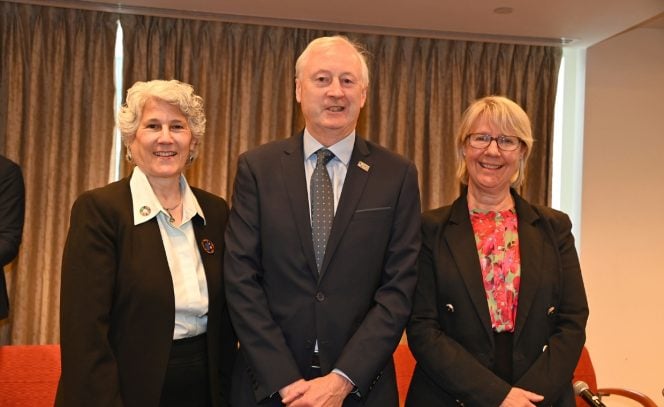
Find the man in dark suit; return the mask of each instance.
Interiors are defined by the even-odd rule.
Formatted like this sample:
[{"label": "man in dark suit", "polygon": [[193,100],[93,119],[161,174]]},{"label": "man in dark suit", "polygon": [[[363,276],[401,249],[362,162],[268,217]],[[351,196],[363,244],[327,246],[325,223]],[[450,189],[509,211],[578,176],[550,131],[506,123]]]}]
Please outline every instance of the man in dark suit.
[{"label": "man in dark suit", "polygon": [[266,144],[244,154],[239,159],[231,213],[226,234],[225,278],[229,310],[240,341],[240,352],[233,373],[232,404],[240,406],[352,406],[359,405],[387,407],[398,405],[398,399],[392,354],[400,339],[411,308],[411,299],[416,281],[415,264],[419,248],[420,207],[416,168],[410,161],[356,135],[355,126],[367,95],[368,71],[365,59],[356,46],[343,37],[323,37],[311,42],[296,62],[296,95],[305,119],[305,130],[291,138]]},{"label": "man in dark suit", "polygon": [[[3,268],[13,260],[17,255],[21,240],[24,220],[25,198],[25,194],[24,183],[20,167],[16,164],[3,156],[0,156],[0,260]],[[9,307],[8,296],[4,271],[0,275],[0,320],[8,317]]]}]

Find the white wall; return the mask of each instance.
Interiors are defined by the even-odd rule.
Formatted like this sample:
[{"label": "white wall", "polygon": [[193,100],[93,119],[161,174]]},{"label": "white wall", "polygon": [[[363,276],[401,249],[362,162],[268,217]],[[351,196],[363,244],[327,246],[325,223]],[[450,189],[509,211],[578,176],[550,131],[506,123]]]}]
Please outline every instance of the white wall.
[{"label": "white wall", "polygon": [[[664,406],[662,391],[664,387],[664,29],[639,29],[627,32],[587,49],[587,61],[582,209],[581,263],[590,305],[587,345],[590,351],[600,387],[627,387],[643,391],[659,405]],[[607,406],[615,405],[614,400],[605,399]]]},{"label": "white wall", "polygon": [[551,206],[566,213],[572,221],[572,229],[577,249],[579,249],[582,235],[581,225],[583,154],[586,59],[586,48],[564,48],[558,82],[555,111],[552,178],[551,194],[552,198]]}]

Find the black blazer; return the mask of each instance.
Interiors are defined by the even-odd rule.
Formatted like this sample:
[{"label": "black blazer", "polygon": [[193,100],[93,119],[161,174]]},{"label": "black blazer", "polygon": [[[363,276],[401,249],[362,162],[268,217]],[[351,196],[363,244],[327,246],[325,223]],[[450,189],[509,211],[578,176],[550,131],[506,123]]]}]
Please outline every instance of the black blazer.
[{"label": "black blazer", "polygon": [[277,390],[301,377],[310,369],[315,341],[319,343],[320,361],[323,375],[338,367],[357,384],[363,401],[349,395],[343,405],[396,406],[398,402],[392,354],[399,341],[411,309],[411,299],[416,280],[415,264],[419,248],[419,195],[416,169],[411,162],[357,136],[334,219],[320,275],[317,270],[312,241],[303,152],[303,137],[300,133],[292,138],[266,144],[242,155],[239,159],[231,212],[226,237],[225,276],[230,313],[240,340],[240,355],[234,371],[232,397],[233,405],[246,407],[273,396],[265,405],[281,406]]},{"label": "black blazer", "polygon": [[19,247],[21,242],[24,219],[25,201],[25,193],[23,177],[19,166],[5,157],[0,156],[0,268],[0,319],[4,319],[8,316],[9,308],[9,304],[4,271],[4,266],[8,264],[17,256]]},{"label": "black blazer", "polygon": [[[158,405],[173,338],[174,320],[174,295],[171,275],[156,218],[134,227],[129,177],[101,188],[86,192],[77,199],[72,208],[70,228],[63,254],[60,310],[62,370],[56,401],[56,406],[129,406],[146,407]],[[198,215],[192,220],[207,280],[209,300],[208,326],[207,331],[211,397],[215,406],[227,406],[230,374],[236,348],[236,342],[227,311],[223,285],[223,237],[228,211],[225,200],[201,190],[192,188],[206,218],[206,224]],[[204,238],[214,242],[214,253],[207,253],[200,244]]]},{"label": "black blazer", "polygon": [[[466,406],[499,406],[512,386],[496,376],[489,368],[494,362],[494,344],[490,318],[465,191],[452,205],[427,212],[423,215],[423,241],[418,268],[418,280],[412,316],[407,329],[408,341],[417,363],[407,398],[407,406],[454,406],[459,400]],[[577,254],[571,232],[571,223],[567,215],[544,206],[531,205],[512,191],[516,203],[521,263],[521,281],[515,331],[513,337],[513,385],[543,395],[546,399],[539,405],[573,406],[572,376],[585,340],[585,327],[588,315],[588,307]]]}]

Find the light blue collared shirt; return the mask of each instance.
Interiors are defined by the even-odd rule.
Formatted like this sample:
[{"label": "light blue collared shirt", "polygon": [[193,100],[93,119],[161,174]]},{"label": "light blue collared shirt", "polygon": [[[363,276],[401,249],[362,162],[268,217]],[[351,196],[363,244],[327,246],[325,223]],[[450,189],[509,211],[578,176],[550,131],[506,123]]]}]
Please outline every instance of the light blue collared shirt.
[{"label": "light blue collared shirt", "polygon": [[205,221],[203,212],[199,205],[184,176],[180,175],[179,183],[181,192],[183,216],[181,226],[175,226],[169,221],[170,216],[159,201],[154,192],[146,176],[139,167],[135,167],[130,180],[130,187],[133,205],[134,225],[139,225],[156,217],[165,251],[172,279],[175,297],[175,322],[173,336],[174,340],[198,335],[206,332],[207,328],[208,298],[208,291],[206,278],[191,219],[198,214]]},{"label": "light blue collared shirt", "polygon": [[[347,136],[333,145],[326,148],[336,156],[327,163],[327,169],[332,183],[334,199],[334,208],[335,214],[343,187],[354,145],[357,132],[353,131]],[[311,207],[311,202],[310,181],[317,162],[316,152],[324,146],[315,139],[305,127],[303,140],[305,172],[307,184],[307,194],[309,201],[309,207]]]}]

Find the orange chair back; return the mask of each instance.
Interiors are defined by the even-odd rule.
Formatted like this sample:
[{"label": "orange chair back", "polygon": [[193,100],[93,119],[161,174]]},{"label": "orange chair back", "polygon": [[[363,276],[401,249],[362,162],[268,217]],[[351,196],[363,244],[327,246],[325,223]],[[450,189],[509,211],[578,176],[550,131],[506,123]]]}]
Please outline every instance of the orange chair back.
[{"label": "orange chair back", "polygon": [[406,343],[400,343],[398,346],[393,355],[395,365],[396,375],[400,406],[404,407],[407,393],[412,377],[416,363],[414,358]]},{"label": "orange chair back", "polygon": [[0,346],[0,406],[7,407],[40,407],[53,406],[58,382],[60,375],[60,345],[11,345],[9,346]]}]

